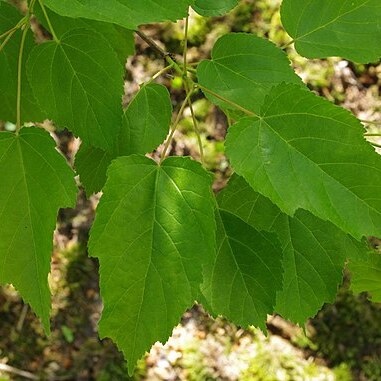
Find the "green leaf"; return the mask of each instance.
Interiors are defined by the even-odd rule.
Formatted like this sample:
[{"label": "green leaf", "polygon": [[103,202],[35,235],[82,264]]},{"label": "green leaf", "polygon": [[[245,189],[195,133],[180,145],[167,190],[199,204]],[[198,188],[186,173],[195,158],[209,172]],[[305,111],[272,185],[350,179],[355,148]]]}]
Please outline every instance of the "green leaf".
[{"label": "green leaf", "polygon": [[365,259],[356,259],[349,262],[349,268],[351,275],[351,286],[352,290],[356,293],[368,292],[370,295],[370,299],[374,302],[381,303],[381,255],[378,253],[369,253]]},{"label": "green leaf", "polygon": [[75,157],[75,168],[80,177],[81,184],[84,186],[87,196],[91,196],[93,194],[101,191],[106,181],[107,170],[111,162],[116,156],[98,148],[82,143]]},{"label": "green leaf", "polygon": [[58,210],[64,207],[74,207],[76,200],[76,187],[74,179],[74,173],[67,164],[63,156],[56,151],[54,141],[47,132],[37,128],[23,128],[18,135],[6,132],[0,132],[0,219],[2,223],[0,231],[0,284],[13,284],[20,293],[25,302],[29,303],[36,313],[41,319],[46,331],[50,331],[50,293],[48,283],[48,276],[53,243],[53,233],[55,229]]},{"label": "green leaf", "polygon": [[381,56],[381,30],[380,26],[381,14],[381,2],[377,0],[313,0],[309,1],[301,0],[283,0],[281,11],[281,16],[284,27],[295,41],[295,47],[300,54],[308,58],[324,58],[332,56],[340,56],[353,61],[365,63],[379,60]]},{"label": "green leaf", "polygon": [[[17,71],[21,37],[21,32],[19,29],[12,37],[4,48],[0,52],[0,120],[16,122],[16,110],[17,88],[18,76]],[[32,33],[28,32],[26,38],[23,58],[22,83],[21,116],[23,122],[42,121],[45,119],[45,115],[41,110],[34,98],[25,73],[25,64],[26,60],[34,46],[34,42]],[[8,4],[0,2],[0,35],[6,32],[12,28],[21,20],[21,16],[18,10],[12,6]],[[0,38],[0,45],[5,40]]]},{"label": "green leaf", "polygon": [[293,215],[298,208],[306,209],[321,219],[331,221],[344,231],[359,239],[363,236],[379,234],[381,226],[381,199],[378,195],[381,181],[381,159],[374,149],[363,137],[364,130],[360,122],[348,111],[329,102],[298,86],[282,84],[272,90],[261,110],[260,117],[243,118],[229,129],[226,144],[226,151],[233,167],[255,190],[267,197],[285,213]]},{"label": "green leaf", "polygon": [[212,177],[197,163],[188,158],[169,158],[159,166],[153,161],[143,156],[134,155],[115,159],[108,170],[108,178],[91,233],[89,247],[90,256],[98,257],[100,262],[100,283],[104,306],[100,327],[102,337],[111,337],[127,357],[130,374],[134,369],[136,362],[155,341],[166,341],[173,328],[178,322],[183,312],[193,304],[197,297],[202,279],[202,267],[215,250],[214,200],[211,190]]},{"label": "green leaf", "polygon": [[188,12],[188,7],[193,4],[193,0],[157,0],[153,1],[147,0],[109,0],[105,1],[101,0],[45,0],[44,3],[55,12],[61,15],[71,17],[81,17],[90,19],[118,24],[128,29],[136,29],[139,25],[143,24],[167,21],[174,21],[186,17]]},{"label": "green leaf", "polygon": [[[259,112],[262,103],[272,87],[283,82],[288,82],[302,85],[301,79],[295,74],[285,53],[269,41],[251,34],[237,33],[233,33],[222,36],[216,43],[212,52],[212,60],[203,61],[198,65],[197,73],[200,84],[221,96],[255,113]],[[206,96],[213,102],[222,107],[231,109],[232,105],[205,92]]]},{"label": "green leaf", "polygon": [[285,318],[303,325],[307,319],[315,315],[325,303],[331,302],[335,299],[338,287],[342,280],[342,273],[345,260],[349,258],[365,256],[366,246],[356,241],[328,221],[324,221],[303,210],[298,210],[294,217],[287,216],[275,205],[268,199],[253,190],[241,176],[233,175],[228,184],[218,197],[219,207],[237,216],[254,228],[276,233],[282,245],[283,253],[283,288],[278,292],[276,310]]},{"label": "green leaf", "polygon": [[124,113],[121,130],[120,131],[117,145],[111,154],[97,148],[83,144],[82,145],[76,157],[76,167],[88,195],[100,191],[105,183],[107,169],[112,160],[119,156],[127,156],[133,154],[145,154],[151,152],[162,143],[168,133],[172,114],[172,106],[169,92],[165,86],[158,84],[152,83],[142,87],[126,109]]},{"label": "green leaf", "polygon": [[227,13],[239,4],[239,0],[196,0],[193,9],[201,15],[206,16],[218,16],[223,15]]},{"label": "green leaf", "polygon": [[204,270],[205,281],[201,291],[212,309],[212,313],[222,315],[242,326],[255,325],[265,329],[266,316],[273,313],[276,300],[276,292],[281,289],[282,269],[281,263],[282,251],[275,235],[270,233],[258,231],[236,216],[224,210],[216,211],[217,229],[217,253],[213,261]]},{"label": "green leaf", "polygon": [[52,41],[41,44],[32,51],[27,66],[28,77],[32,86],[34,94],[40,104],[54,121],[61,127],[66,127],[85,142],[111,152],[120,129],[122,117],[123,69],[114,51],[106,40],[99,34],[89,29],[75,29],[62,35],[59,43]]},{"label": "green leaf", "polygon": [[[94,30],[103,36],[118,55],[120,62],[124,65],[127,57],[134,54],[135,50],[134,32],[121,27],[115,24],[79,18],[72,18],[61,16],[48,9],[45,9],[57,35],[59,39],[67,32],[73,29],[82,28]],[[37,17],[39,22],[44,26],[46,30],[49,30],[46,19],[38,2],[34,6],[34,13]]]}]

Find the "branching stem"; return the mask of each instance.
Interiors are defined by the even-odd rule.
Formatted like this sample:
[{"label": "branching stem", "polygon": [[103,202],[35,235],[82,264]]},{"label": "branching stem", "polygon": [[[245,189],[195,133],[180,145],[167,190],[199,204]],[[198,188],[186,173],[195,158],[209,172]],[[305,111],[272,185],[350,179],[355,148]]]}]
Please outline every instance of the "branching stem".
[{"label": "branching stem", "polygon": [[171,131],[168,137],[161,155],[160,163],[162,163],[165,158],[170,145],[179,123],[183,114],[184,110],[187,105],[190,98],[192,94],[190,92],[186,97],[182,104],[175,120],[172,126]]},{"label": "branching stem", "polygon": [[23,31],[21,39],[19,54],[18,63],[18,73],[17,96],[17,103],[16,110],[17,114],[16,129],[16,133],[17,135],[21,127],[21,103],[22,81],[22,75],[23,59],[23,55],[25,44],[27,34],[30,26],[29,20],[28,18],[28,22],[23,26]]},{"label": "branching stem", "polygon": [[51,33],[54,40],[58,45],[60,42],[60,41],[57,36],[55,32],[51,22],[49,18],[48,14],[42,0],[38,0],[39,3],[43,13],[48,25],[50,32]]}]

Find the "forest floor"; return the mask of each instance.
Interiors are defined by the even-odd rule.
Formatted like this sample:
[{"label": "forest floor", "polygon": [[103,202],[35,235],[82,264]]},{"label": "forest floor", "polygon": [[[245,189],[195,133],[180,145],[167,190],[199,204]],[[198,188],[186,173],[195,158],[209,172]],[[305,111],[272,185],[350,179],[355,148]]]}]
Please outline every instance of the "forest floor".
[{"label": "forest floor", "polygon": [[[368,302],[365,295],[355,296],[344,285],[335,304],[327,305],[303,330],[275,316],[268,319],[268,336],[253,328],[242,329],[222,319],[212,320],[199,305],[187,311],[165,346],[158,342],[140,363],[132,380],[232,380],[274,381],[279,380],[381,380],[381,307]],[[80,380],[119,381],[129,380],[123,358],[110,340],[98,340],[97,324],[102,308],[98,285],[98,266],[96,260],[88,258],[86,248],[88,234],[100,194],[87,199],[81,192],[76,210],[61,210],[56,233],[50,280],[53,295],[52,332],[50,337],[45,337],[40,323],[11,286],[0,288],[0,381],[29,379],[44,380]],[[335,103],[347,108],[362,120],[381,121],[381,65],[357,65],[337,58],[308,61],[298,56],[291,47],[288,52],[296,71],[311,89]],[[219,36],[230,31],[252,32],[269,38],[280,47],[288,41],[279,21],[279,0],[246,0],[230,16],[213,19],[204,19],[192,14],[189,35],[189,62],[197,62],[209,56],[211,48]],[[196,100],[195,109],[201,128],[207,167],[216,174],[215,191],[222,187],[230,172],[224,153],[223,141],[227,127],[226,117],[201,96]],[[163,67],[163,61],[137,38],[137,54],[127,60],[126,103],[138,89],[140,85]],[[183,22],[173,25],[165,24],[148,27],[145,32],[165,45],[168,50],[178,54],[182,52]],[[199,154],[190,116],[187,109],[171,151],[171,155],[190,155],[197,159]],[[64,130],[55,134],[61,149],[71,163],[80,143]],[[184,95],[181,90],[181,79],[169,75],[160,79],[172,91],[174,108],[178,107]],[[381,132],[377,125],[370,123],[367,128],[371,132]],[[19,370],[25,371],[24,375],[16,374]]]}]

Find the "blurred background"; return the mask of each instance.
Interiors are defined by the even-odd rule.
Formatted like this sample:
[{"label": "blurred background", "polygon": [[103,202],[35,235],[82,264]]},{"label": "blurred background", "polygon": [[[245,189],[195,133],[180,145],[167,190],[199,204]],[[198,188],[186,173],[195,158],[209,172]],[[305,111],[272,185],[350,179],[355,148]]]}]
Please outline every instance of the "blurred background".
[{"label": "blurred background", "polygon": [[[38,380],[95,380],[99,381],[150,380],[233,381],[322,380],[381,380],[381,306],[369,302],[366,295],[353,295],[348,286],[351,281],[346,273],[335,303],[327,305],[303,327],[298,327],[277,316],[269,316],[267,324],[268,332],[264,333],[252,327],[238,327],[221,318],[212,320],[199,304],[187,311],[166,345],[157,343],[140,362],[133,377],[129,379],[123,358],[111,341],[98,339],[97,324],[103,306],[99,295],[97,260],[87,258],[86,247],[89,231],[100,194],[87,199],[81,190],[76,210],[61,210],[54,239],[55,243],[50,280],[53,295],[52,336],[46,337],[38,320],[28,306],[23,304],[15,290],[10,286],[0,288],[0,381],[33,379]],[[381,120],[381,64],[358,65],[336,58],[325,60],[307,60],[297,55],[291,46],[287,49],[294,68],[313,91],[348,109],[361,119],[369,121],[367,128],[370,133],[379,133],[381,128],[375,122]],[[224,17],[208,19],[191,12],[189,35],[189,62],[196,63],[210,56],[210,51],[218,37],[229,32],[248,32],[267,37],[280,47],[290,41],[281,25],[279,13],[280,0],[243,0],[231,13]],[[224,155],[223,142],[227,127],[226,116],[200,95],[194,98],[194,107],[201,129],[207,167],[215,174],[215,192],[222,188],[230,175],[229,165]],[[165,66],[163,59],[137,37],[135,55],[129,58],[126,65],[125,104],[138,90],[140,85]],[[182,54],[184,22],[175,24],[155,24],[144,28],[144,32],[175,54]],[[186,110],[171,148],[171,155],[190,155],[198,160],[199,154],[190,111]],[[44,126],[53,132],[61,150],[72,164],[80,142],[69,133],[55,128],[47,121]],[[174,109],[178,109],[184,97],[181,78],[168,75],[157,79],[171,90]],[[0,121],[0,129],[13,129],[11,124]],[[46,31],[35,25],[37,32],[46,37]],[[369,238],[376,249],[380,242],[375,238]],[[376,145],[381,143],[376,136],[372,141]],[[160,146],[154,156],[162,152]]]}]

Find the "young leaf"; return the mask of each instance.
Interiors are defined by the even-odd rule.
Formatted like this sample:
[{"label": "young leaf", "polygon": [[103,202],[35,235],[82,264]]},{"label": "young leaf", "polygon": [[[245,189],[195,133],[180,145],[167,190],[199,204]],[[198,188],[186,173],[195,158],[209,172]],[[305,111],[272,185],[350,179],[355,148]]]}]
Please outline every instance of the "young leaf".
[{"label": "young leaf", "polygon": [[381,227],[381,199],[378,195],[381,181],[381,158],[364,138],[361,123],[347,111],[297,86],[283,84],[273,89],[263,105],[260,118],[252,117],[243,119],[229,129],[226,144],[227,153],[235,170],[257,191],[269,198],[284,212],[292,216],[298,208],[308,210],[321,219],[331,221],[344,231],[359,239],[363,236],[379,234]]},{"label": "young leaf", "polygon": [[[216,43],[212,52],[212,60],[204,60],[198,65],[197,73],[200,84],[221,96],[255,113],[259,112],[260,107],[269,91],[274,86],[284,82],[294,83],[302,85],[301,79],[295,74],[285,53],[269,41],[251,34],[237,33],[232,33],[223,36]],[[225,108],[232,109],[232,105],[205,92],[206,96],[216,104]]]},{"label": "young leaf", "polygon": [[218,201],[220,209],[229,211],[256,229],[277,233],[283,249],[283,288],[278,292],[276,310],[286,319],[302,324],[309,318],[315,315],[325,303],[333,301],[337,293],[338,286],[342,281],[342,273],[345,260],[349,258],[365,256],[366,252],[366,247],[343,232],[330,222],[321,220],[305,210],[298,210],[294,217],[287,216],[275,205],[268,199],[253,190],[241,176],[233,175],[228,184],[218,196]]},{"label": "young leaf", "polygon": [[[114,24],[81,18],[72,18],[61,16],[53,12],[49,9],[45,9],[51,22],[54,27],[54,31],[59,39],[64,35],[64,34],[73,29],[82,28],[94,30],[103,36],[118,55],[120,62],[124,65],[127,57],[134,54],[135,50],[134,32],[126,29]],[[34,6],[34,13],[40,23],[44,26],[46,30],[50,30],[47,24],[46,19],[38,2]]]},{"label": "young leaf", "polygon": [[295,41],[295,47],[300,54],[308,58],[325,58],[331,56],[340,56],[358,62],[366,63],[379,60],[381,56],[381,30],[380,26],[381,12],[381,2],[377,0],[313,0],[309,1],[301,0],[282,0],[281,16],[284,27]]},{"label": "young leaf", "polygon": [[35,96],[40,104],[54,121],[62,127],[66,127],[85,142],[94,146],[108,151],[112,150],[120,129],[122,114],[121,98],[123,93],[123,67],[120,63],[114,51],[101,35],[90,29],[74,29],[62,35],[60,42],[50,41],[37,46],[32,52],[28,61],[27,68],[28,76]]},{"label": "young leaf", "polygon": [[[12,37],[0,52],[0,120],[16,122],[16,109],[17,89],[18,75],[17,71],[21,37],[21,32],[19,29]],[[32,33],[28,32],[26,38],[23,57],[21,112],[22,122],[43,121],[46,116],[41,110],[34,98],[25,73],[25,62],[35,44],[34,43]],[[21,16],[18,10],[14,7],[8,4],[0,2],[0,35],[6,32],[12,28],[21,20]],[[4,42],[5,38],[0,40],[0,45]]]},{"label": "young leaf", "polygon": [[217,252],[213,261],[205,268],[204,273],[205,280],[202,288],[202,292],[213,313],[222,315],[242,326],[255,325],[265,329],[266,316],[273,313],[275,305],[277,291],[281,289],[282,269],[281,261],[282,251],[275,235],[258,231],[233,214],[219,209],[216,213],[217,227]]},{"label": "young leaf", "polygon": [[133,154],[144,154],[152,151],[163,142],[168,132],[172,114],[172,106],[169,92],[165,86],[158,84],[152,83],[142,87],[126,109],[124,114],[121,128],[116,146],[111,154],[97,148],[84,144],[83,143],[76,157],[76,167],[88,195],[100,191],[105,183],[107,169],[112,160],[119,156],[127,156]]},{"label": "young leaf", "polygon": [[172,330],[186,308],[191,307],[197,297],[202,279],[202,267],[215,250],[214,200],[211,190],[212,177],[197,163],[188,158],[169,158],[159,166],[153,161],[143,156],[135,155],[116,159],[110,166],[103,196],[98,207],[97,214],[91,233],[89,247],[90,255],[99,258],[101,291],[104,303],[104,308],[100,325],[100,332],[103,337],[111,337],[127,357],[130,374],[134,369],[136,362],[155,341],[166,341]]},{"label": "young leaf", "polygon": [[29,303],[36,313],[41,319],[46,331],[50,331],[50,293],[48,283],[48,274],[50,270],[50,260],[53,243],[53,233],[55,229],[58,209],[65,207],[74,207],[76,200],[76,187],[74,179],[74,173],[69,167],[62,156],[56,150],[54,141],[47,132],[36,128],[23,128],[18,136],[12,133],[0,132],[0,219],[2,223],[0,231],[0,284],[13,284],[20,293],[25,302]]},{"label": "young leaf", "polygon": [[239,0],[196,0],[193,6],[194,10],[201,15],[206,16],[218,16],[223,15],[227,13],[239,4]]},{"label": "young leaf", "polygon": [[69,0],[44,0],[44,3],[55,12],[61,15],[75,18],[80,17],[117,24],[129,29],[136,29],[139,25],[164,21],[174,21],[186,17],[189,5],[192,5],[194,0],[157,0],[153,1],[147,0],[109,0],[105,1],[101,0]]},{"label": "young leaf", "polygon": [[353,260],[349,262],[349,268],[351,275],[351,286],[352,290],[356,293],[368,292],[372,301],[377,303],[381,303],[381,255],[377,253],[368,253],[367,257],[361,260],[360,258]]}]

